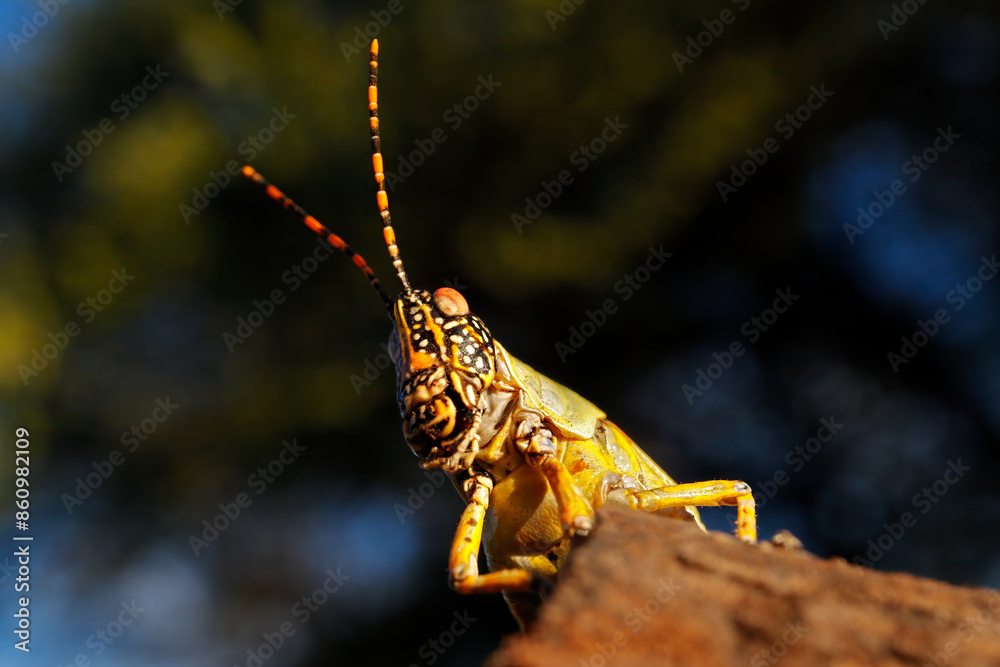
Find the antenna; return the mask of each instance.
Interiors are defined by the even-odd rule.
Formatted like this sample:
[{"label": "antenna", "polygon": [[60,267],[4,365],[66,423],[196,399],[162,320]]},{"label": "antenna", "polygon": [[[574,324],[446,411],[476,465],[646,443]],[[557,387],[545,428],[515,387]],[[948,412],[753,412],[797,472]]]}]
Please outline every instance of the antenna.
[{"label": "antenna", "polygon": [[378,110],[378,90],[377,86],[378,64],[378,39],[372,41],[370,53],[368,98],[369,102],[372,157],[375,180],[378,186],[377,197],[377,202],[383,225],[383,234],[390,257],[404,290],[409,295],[412,291],[397,246],[388,208],[388,197],[385,187],[385,178],[383,170],[383,162],[380,145]]},{"label": "antenna", "polygon": [[325,238],[329,244],[340,250],[359,268],[365,273],[371,284],[389,308],[393,303],[382,287],[374,272],[361,255],[357,253],[340,237],[329,230],[313,216],[309,214],[279,189],[270,183],[251,166],[245,165],[242,170],[243,175],[264,188],[266,194],[287,209],[295,213],[302,221],[308,227],[321,237]]}]

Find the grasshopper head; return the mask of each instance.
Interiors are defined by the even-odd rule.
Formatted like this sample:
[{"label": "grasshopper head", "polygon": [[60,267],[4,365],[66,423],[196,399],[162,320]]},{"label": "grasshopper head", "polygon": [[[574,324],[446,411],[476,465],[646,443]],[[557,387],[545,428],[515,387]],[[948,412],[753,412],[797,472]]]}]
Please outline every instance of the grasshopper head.
[{"label": "grasshopper head", "polygon": [[476,433],[482,413],[481,396],[494,380],[496,362],[492,336],[479,318],[469,312],[466,300],[455,289],[444,287],[431,294],[422,290],[411,290],[398,295],[392,310],[395,328],[389,339],[397,372],[397,395],[405,438],[414,453],[424,458],[425,467],[442,466],[451,471],[470,465],[476,450]]}]

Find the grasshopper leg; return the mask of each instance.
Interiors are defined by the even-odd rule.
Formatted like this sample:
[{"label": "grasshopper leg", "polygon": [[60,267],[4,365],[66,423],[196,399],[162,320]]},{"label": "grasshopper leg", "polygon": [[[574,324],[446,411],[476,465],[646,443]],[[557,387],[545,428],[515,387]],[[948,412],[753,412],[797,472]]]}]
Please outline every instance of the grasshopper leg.
[{"label": "grasshopper leg", "polygon": [[735,505],[737,509],[737,519],[736,534],[743,540],[750,543],[756,543],[756,528],[755,505],[750,486],[742,481],[713,480],[709,481],[672,485],[649,490],[627,489],[617,489],[609,492],[608,501],[617,502],[641,511],[654,511],[666,508],[689,506],[712,506]]},{"label": "grasshopper leg", "polygon": [[567,468],[556,456],[556,448],[551,431],[541,426],[541,420],[533,413],[529,413],[518,425],[515,442],[528,464],[539,469],[546,478],[552,490],[559,508],[561,524],[568,535],[587,536],[594,526],[593,510],[577,489]]},{"label": "grasshopper leg", "polygon": [[506,569],[479,575],[478,559],[485,516],[493,486],[493,480],[485,475],[474,475],[465,481],[464,488],[469,501],[464,511],[452,545],[449,562],[450,586],[459,593],[493,593],[497,592],[520,593],[536,592],[539,584],[529,571],[517,569]]},{"label": "grasshopper leg", "polygon": [[544,457],[539,465],[548,482],[555,496],[560,512],[560,519],[563,527],[569,535],[587,536],[595,524],[592,515],[592,510],[577,490],[572,480],[572,476],[566,468],[564,464],[553,456],[549,455]]}]

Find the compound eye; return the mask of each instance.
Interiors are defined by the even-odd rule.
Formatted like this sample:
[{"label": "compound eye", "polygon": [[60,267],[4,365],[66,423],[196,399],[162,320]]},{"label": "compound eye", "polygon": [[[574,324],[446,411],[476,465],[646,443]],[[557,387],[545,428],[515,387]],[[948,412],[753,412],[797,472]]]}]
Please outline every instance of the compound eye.
[{"label": "compound eye", "polygon": [[433,295],[433,301],[436,308],[443,314],[449,317],[469,314],[469,308],[466,300],[459,292],[452,288],[447,287],[443,287],[436,290]]}]

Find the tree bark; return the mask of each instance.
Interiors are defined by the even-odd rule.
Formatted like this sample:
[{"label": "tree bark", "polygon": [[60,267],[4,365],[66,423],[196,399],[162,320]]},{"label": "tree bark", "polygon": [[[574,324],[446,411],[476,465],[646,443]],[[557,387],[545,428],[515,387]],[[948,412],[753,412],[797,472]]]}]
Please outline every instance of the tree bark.
[{"label": "tree bark", "polygon": [[753,546],[721,533],[704,534],[690,523],[608,506],[599,511],[597,527],[590,537],[577,541],[555,589],[534,624],[523,634],[508,637],[487,663],[488,667],[580,667],[676,665],[700,667],[748,665],[825,666],[1000,666],[1000,591],[963,587],[900,573],[884,573],[836,559],[822,560],[806,552],[768,543]]}]

